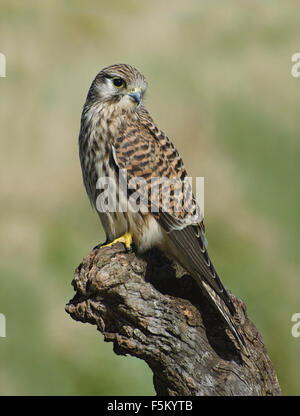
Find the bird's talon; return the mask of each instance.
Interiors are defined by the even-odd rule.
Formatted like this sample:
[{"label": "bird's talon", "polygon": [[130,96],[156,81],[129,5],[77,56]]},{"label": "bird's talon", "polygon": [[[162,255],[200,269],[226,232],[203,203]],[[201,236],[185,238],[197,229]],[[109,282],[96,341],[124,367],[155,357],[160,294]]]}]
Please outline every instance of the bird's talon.
[{"label": "bird's talon", "polygon": [[101,247],[108,247],[118,242],[125,244],[126,249],[128,252],[132,251],[132,234],[128,232],[125,233],[125,234],[120,237],[117,238],[108,244],[104,243]]},{"label": "bird's talon", "polygon": [[96,245],[93,249],[94,250],[96,250],[102,247],[106,247],[104,246],[108,245],[108,241],[110,240],[106,239],[107,240],[103,243],[100,243]]}]

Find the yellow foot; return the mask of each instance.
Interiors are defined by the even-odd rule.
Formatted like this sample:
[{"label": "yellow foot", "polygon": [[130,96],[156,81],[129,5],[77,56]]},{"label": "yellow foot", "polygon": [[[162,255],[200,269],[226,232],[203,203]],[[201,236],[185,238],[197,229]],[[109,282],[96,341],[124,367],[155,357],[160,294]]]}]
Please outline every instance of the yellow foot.
[{"label": "yellow foot", "polygon": [[130,250],[132,245],[132,234],[128,232],[127,232],[122,236],[120,237],[115,239],[113,242],[106,244],[105,244],[101,247],[107,247],[112,245],[118,242],[124,243],[126,247],[126,249]]}]

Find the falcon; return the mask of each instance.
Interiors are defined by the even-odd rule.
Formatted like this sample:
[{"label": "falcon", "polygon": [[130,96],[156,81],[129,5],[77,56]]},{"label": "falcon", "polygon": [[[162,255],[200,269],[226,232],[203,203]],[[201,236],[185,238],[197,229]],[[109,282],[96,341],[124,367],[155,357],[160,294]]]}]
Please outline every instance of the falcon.
[{"label": "falcon", "polygon": [[[154,247],[159,248],[170,258],[181,265],[195,280],[226,323],[242,349],[246,345],[233,318],[236,312],[235,308],[208,255],[203,217],[194,197],[183,162],[175,147],[165,134],[158,128],[143,104],[143,100],[147,87],[147,82],[144,76],[132,66],[127,64],[116,64],[104,68],[97,74],[90,87],[82,112],[79,139],[79,152],[84,184],[92,205],[96,208],[106,234],[105,246],[119,241],[124,242],[127,248],[135,247],[138,253],[142,253]],[[103,209],[103,205],[98,202],[104,191],[100,186],[103,179],[108,179],[115,184],[116,197],[110,209]],[[111,187],[108,196],[113,193]]]}]

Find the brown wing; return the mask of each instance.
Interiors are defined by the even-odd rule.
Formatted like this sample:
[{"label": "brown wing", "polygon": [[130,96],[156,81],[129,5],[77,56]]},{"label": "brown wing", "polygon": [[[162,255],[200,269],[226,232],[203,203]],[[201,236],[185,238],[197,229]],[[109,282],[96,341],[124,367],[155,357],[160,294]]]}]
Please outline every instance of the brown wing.
[{"label": "brown wing", "polygon": [[[127,170],[128,180],[132,177],[142,177],[147,180],[148,190],[148,208],[166,231],[171,239],[175,244],[189,260],[195,272],[210,285],[225,302],[232,313],[236,311],[207,253],[204,226],[199,208],[194,200],[190,184],[186,182],[184,190],[183,182],[187,176],[183,162],[174,146],[163,132],[156,127],[148,113],[143,109],[140,122],[131,123],[123,133],[123,135],[117,138],[114,143],[114,151],[116,162],[120,168]],[[164,186],[156,186],[161,178],[178,179],[170,186],[171,194],[164,193]],[[152,208],[157,201],[157,209]]]},{"label": "brown wing", "polygon": [[153,214],[168,234],[171,240],[186,259],[190,267],[189,271],[213,302],[241,345],[246,345],[230,316],[235,313],[235,308],[212,263],[207,253],[204,226],[200,212],[192,193],[191,187],[183,188],[182,183],[187,175],[182,160],[174,146],[163,132],[158,129],[147,112],[143,110],[139,121],[131,124],[124,130],[123,135],[116,139],[114,145],[114,157],[119,168],[126,169],[128,178],[137,177],[142,177],[147,180],[148,194],[148,208],[151,212],[150,200],[154,198],[150,191],[154,181],[164,177],[171,179],[178,178],[180,180],[173,185],[171,199],[169,205],[166,205],[166,200],[162,186],[159,191],[157,212]]}]

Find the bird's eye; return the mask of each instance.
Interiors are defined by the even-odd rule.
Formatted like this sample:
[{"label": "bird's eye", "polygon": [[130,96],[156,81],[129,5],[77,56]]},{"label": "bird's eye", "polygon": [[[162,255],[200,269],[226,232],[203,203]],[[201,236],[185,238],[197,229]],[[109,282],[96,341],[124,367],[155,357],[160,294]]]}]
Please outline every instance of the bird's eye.
[{"label": "bird's eye", "polygon": [[114,77],[112,81],[114,86],[118,88],[124,87],[125,85],[125,83],[123,79],[118,77]]}]

